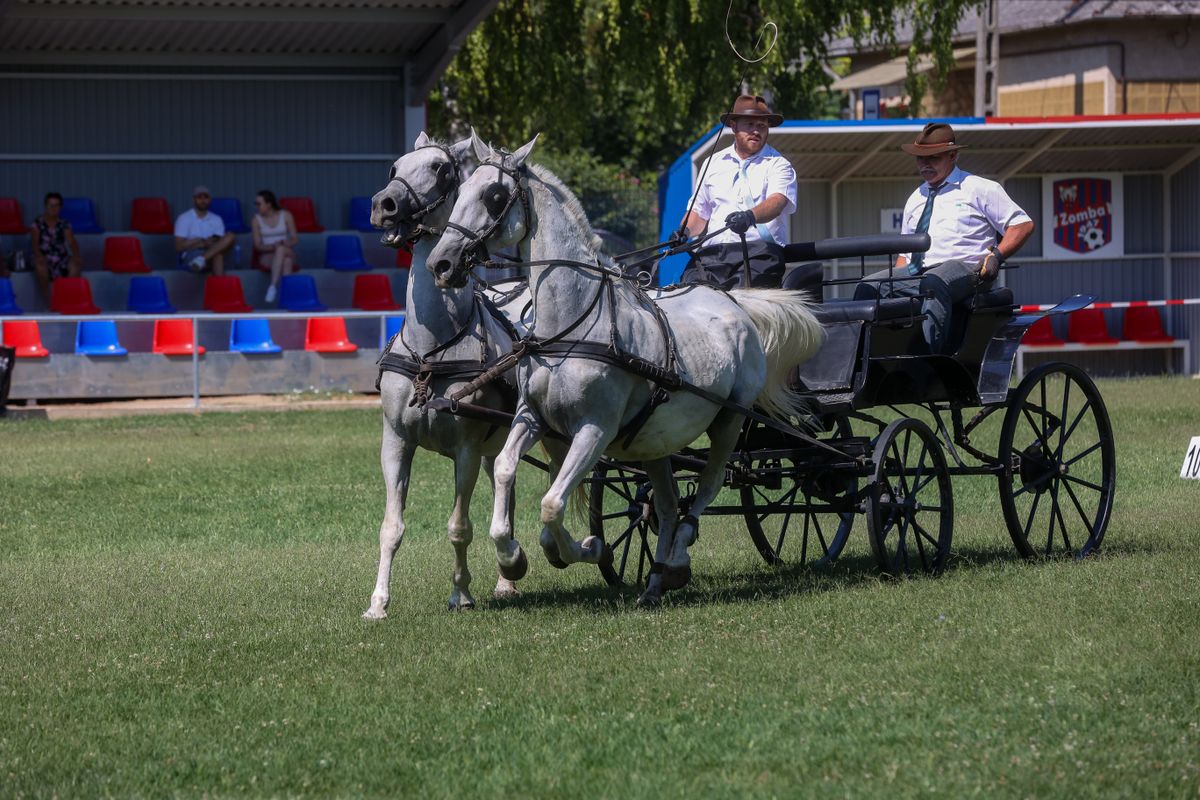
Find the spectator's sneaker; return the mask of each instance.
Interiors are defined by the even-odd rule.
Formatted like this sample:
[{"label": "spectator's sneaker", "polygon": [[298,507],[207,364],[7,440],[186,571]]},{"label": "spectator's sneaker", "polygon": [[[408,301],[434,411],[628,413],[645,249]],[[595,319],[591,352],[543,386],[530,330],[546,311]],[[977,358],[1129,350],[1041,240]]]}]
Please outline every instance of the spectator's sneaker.
[{"label": "spectator's sneaker", "polygon": [[201,272],[205,269],[206,263],[204,258],[202,255],[198,255],[189,262],[189,267],[191,271],[197,273]]},{"label": "spectator's sneaker", "polygon": [[277,287],[274,285],[270,285],[268,289],[265,296],[265,303],[270,304],[275,302],[277,295]]}]

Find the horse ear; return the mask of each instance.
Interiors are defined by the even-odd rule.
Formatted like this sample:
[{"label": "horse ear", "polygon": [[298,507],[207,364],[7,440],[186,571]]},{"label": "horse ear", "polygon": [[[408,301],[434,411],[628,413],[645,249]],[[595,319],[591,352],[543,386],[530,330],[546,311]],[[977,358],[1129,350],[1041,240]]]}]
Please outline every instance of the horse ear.
[{"label": "horse ear", "polygon": [[477,160],[481,162],[485,161],[493,155],[492,148],[479,138],[473,126],[471,132],[471,141]]},{"label": "horse ear", "polygon": [[524,145],[513,154],[514,161],[518,167],[523,166],[530,153],[531,153],[541,133],[534,135],[534,138]]},{"label": "horse ear", "polygon": [[429,145],[430,140],[425,131],[421,131],[418,135],[414,143],[414,149]]},{"label": "horse ear", "polygon": [[472,139],[468,138],[452,144],[449,148],[456,161],[461,164],[466,162],[472,156],[473,143]]}]

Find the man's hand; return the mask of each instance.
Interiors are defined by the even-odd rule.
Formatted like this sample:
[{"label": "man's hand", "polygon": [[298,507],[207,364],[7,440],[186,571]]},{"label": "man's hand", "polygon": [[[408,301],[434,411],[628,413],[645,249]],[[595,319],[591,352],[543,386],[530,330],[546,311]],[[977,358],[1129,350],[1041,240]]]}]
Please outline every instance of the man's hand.
[{"label": "man's hand", "polygon": [[669,237],[667,243],[672,248],[674,248],[687,243],[690,238],[690,232],[687,226],[682,226]]},{"label": "man's hand", "polygon": [[728,228],[739,235],[744,234],[752,227],[757,224],[753,211],[747,210],[730,213],[725,219],[725,223]]},{"label": "man's hand", "polygon": [[981,280],[991,280],[996,276],[999,270],[1002,260],[997,251],[994,247],[989,249],[984,259],[981,263],[979,273]]}]

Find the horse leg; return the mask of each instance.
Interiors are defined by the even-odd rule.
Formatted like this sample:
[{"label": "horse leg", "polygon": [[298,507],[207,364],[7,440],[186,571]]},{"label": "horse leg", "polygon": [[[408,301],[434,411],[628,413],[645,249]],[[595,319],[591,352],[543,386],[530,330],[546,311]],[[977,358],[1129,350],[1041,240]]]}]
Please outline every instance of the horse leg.
[{"label": "horse leg", "polygon": [[521,458],[542,437],[542,432],[531,411],[523,403],[519,403],[505,445],[494,461],[494,504],[490,531],[490,535],[496,550],[498,566],[501,576],[511,581],[517,581],[527,573],[528,563],[525,553],[513,536],[513,522],[514,490],[517,468]]},{"label": "horse leg", "polygon": [[[549,458],[549,481],[553,483],[561,471],[562,464],[565,460],[568,448],[563,441],[548,439],[542,442]],[[557,569],[566,569],[568,565],[564,562],[559,554],[557,543],[549,528],[543,527],[539,537],[539,543],[543,550],[548,562]]]},{"label": "horse leg", "polygon": [[[493,591],[493,597],[497,599],[504,599],[520,596],[519,592],[514,581],[505,577],[502,571],[498,568],[496,585]],[[483,457],[483,468],[491,483],[495,492],[495,486],[494,457]],[[514,496],[510,496],[510,501],[508,505],[508,522],[510,530],[515,528],[514,518],[515,504],[512,500]]]},{"label": "horse leg", "polygon": [[671,552],[665,563],[663,579],[664,585],[668,590],[682,588],[690,581],[691,575],[689,548],[698,538],[699,518],[721,490],[728,459],[736,444],[740,432],[742,417],[735,412],[728,410],[721,410],[707,431],[710,441],[708,457],[697,483],[697,492],[685,516],[680,520],[671,544]]},{"label": "horse leg", "polygon": [[363,615],[363,619],[383,619],[387,617],[387,610],[390,600],[390,576],[393,559],[404,537],[405,527],[403,516],[415,447],[411,438],[406,437],[396,430],[391,421],[386,421],[384,428],[381,451],[381,464],[386,490],[385,513],[379,532],[380,557],[375,588],[372,594],[369,608]]},{"label": "horse leg", "polygon": [[612,558],[612,551],[599,536],[589,536],[580,544],[572,538],[563,523],[569,498],[612,440],[614,434],[594,424],[588,424],[576,433],[558,471],[541,503],[541,519],[544,526],[541,540],[545,549],[548,541],[554,542],[554,551],[546,550],[552,564],[555,555],[564,564],[582,561],[599,565]]},{"label": "horse leg", "polygon": [[663,573],[664,563],[668,557],[677,526],[678,491],[674,476],[670,457],[644,462],[642,465],[653,487],[655,509],[658,519],[658,539],[656,547],[655,562],[651,569],[646,588],[638,599],[638,605],[645,608],[654,608],[660,604],[663,593],[668,587],[664,586]]},{"label": "horse leg", "polygon": [[469,514],[471,498],[478,478],[480,460],[477,452],[468,447],[457,451],[455,458],[455,503],[448,522],[448,536],[455,552],[455,566],[452,580],[454,586],[448,604],[449,611],[472,610],[476,603],[468,591],[471,578],[467,558],[468,549],[473,537],[473,529]]}]

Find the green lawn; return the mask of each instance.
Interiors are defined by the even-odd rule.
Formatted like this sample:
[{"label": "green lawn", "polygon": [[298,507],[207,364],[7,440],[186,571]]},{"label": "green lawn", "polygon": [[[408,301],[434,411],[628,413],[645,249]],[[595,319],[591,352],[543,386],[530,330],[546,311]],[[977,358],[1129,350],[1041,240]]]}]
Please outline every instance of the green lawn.
[{"label": "green lawn", "polygon": [[496,573],[487,528],[491,492],[482,487],[475,500],[474,614],[447,614],[452,554],[444,532],[451,493],[448,461],[418,457],[405,543],[397,560],[390,620],[362,622],[373,582],[383,493],[378,465],[379,413],[363,411],[263,413],[0,424],[0,797],[53,796],[719,797],[774,796],[1195,797],[1200,789],[1200,483],[1177,479],[1188,437],[1200,434],[1200,382],[1162,379],[1101,383],[1117,430],[1118,496],[1103,554],[1085,562],[1024,563],[1016,558],[1003,527],[994,481],[980,478],[956,482],[955,558],[942,578],[890,581],[876,577],[861,520],[839,565],[823,571],[762,566],[738,518],[708,520],[693,553],[694,583],[652,614],[635,609],[636,589],[608,590],[593,568],[549,569],[537,548],[537,493],[546,481],[533,470],[522,474],[519,530],[532,562],[520,599],[499,603],[487,598]]}]

